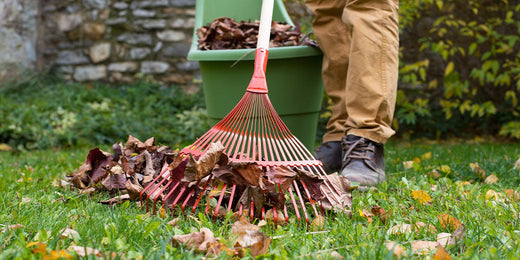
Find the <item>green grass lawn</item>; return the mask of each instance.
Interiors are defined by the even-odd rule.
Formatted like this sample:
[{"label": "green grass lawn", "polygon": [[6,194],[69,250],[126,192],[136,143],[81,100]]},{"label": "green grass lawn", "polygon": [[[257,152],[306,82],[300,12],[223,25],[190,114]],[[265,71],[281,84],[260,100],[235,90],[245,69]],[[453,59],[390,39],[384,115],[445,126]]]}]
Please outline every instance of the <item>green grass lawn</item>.
[{"label": "green grass lawn", "polygon": [[[520,146],[511,143],[489,144],[463,141],[446,143],[420,142],[411,143],[394,140],[385,147],[388,181],[366,192],[353,191],[352,216],[339,215],[327,217],[320,233],[291,219],[290,224],[276,228],[269,224],[260,229],[272,239],[266,257],[271,259],[300,258],[333,258],[337,254],[354,259],[399,258],[384,245],[391,240],[403,248],[402,258],[424,258],[411,248],[419,241],[436,241],[439,233],[454,233],[461,225],[449,226],[438,218],[445,213],[462,223],[465,232],[455,240],[455,244],[444,247],[452,258],[512,259],[520,255],[519,197],[506,196],[519,190],[520,170],[513,167],[520,154]],[[205,226],[231,248],[236,237],[231,234],[231,223],[224,220],[214,221],[200,213],[190,216],[182,214],[176,227],[166,224],[175,217],[150,216],[133,201],[110,207],[98,202],[112,197],[108,193],[82,194],[75,190],[58,186],[59,180],[82,164],[90,147],[50,150],[15,153],[0,151],[0,259],[58,258],[58,254],[75,257],[72,246],[81,246],[114,253],[109,258],[137,259],[202,258],[204,254],[194,252],[183,246],[172,246],[170,240],[174,235],[191,233]],[[375,205],[389,212],[384,223],[379,216],[368,217],[360,211],[370,212]],[[78,233],[68,237],[61,236],[60,231],[66,228],[74,229]],[[392,227],[406,227],[406,223],[412,225],[411,229],[392,233]],[[421,199],[429,200],[424,195],[417,197],[421,189],[432,199],[421,204]],[[484,181],[482,174],[496,176],[499,181],[493,182],[492,177]],[[433,226],[413,228],[420,222]],[[471,164],[478,164],[479,171],[474,170]],[[16,228],[7,228],[17,224],[24,226]],[[438,251],[434,250],[426,254],[432,255]],[[223,252],[219,257],[228,258]],[[108,152],[109,147],[100,147]]]}]

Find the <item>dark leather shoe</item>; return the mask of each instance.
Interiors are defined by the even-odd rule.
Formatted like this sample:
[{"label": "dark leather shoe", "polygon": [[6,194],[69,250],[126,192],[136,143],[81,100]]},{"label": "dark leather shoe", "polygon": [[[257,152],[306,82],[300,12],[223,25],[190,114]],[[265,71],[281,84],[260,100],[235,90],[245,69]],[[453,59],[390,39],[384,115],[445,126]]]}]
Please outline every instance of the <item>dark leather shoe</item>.
[{"label": "dark leather shoe", "polygon": [[329,142],[325,142],[315,149],[315,157],[323,163],[324,170],[328,173],[336,172],[341,169],[342,150],[341,141],[331,141]]},{"label": "dark leather shoe", "polygon": [[358,182],[360,187],[374,186],[386,180],[383,145],[362,137],[351,135],[343,138],[342,142],[343,154],[341,175],[347,177],[348,180],[352,182]]}]

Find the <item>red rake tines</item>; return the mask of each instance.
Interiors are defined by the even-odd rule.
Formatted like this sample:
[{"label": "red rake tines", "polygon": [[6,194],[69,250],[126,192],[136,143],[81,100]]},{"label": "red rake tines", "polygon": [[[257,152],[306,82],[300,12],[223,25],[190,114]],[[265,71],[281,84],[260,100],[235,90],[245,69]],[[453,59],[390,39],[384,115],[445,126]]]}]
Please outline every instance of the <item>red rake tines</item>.
[{"label": "red rake tines", "polygon": [[[183,181],[186,165],[190,157],[201,160],[206,152],[215,144],[221,145],[222,152],[229,157],[229,161],[235,164],[256,164],[263,170],[268,171],[277,167],[284,167],[311,173],[310,178],[317,178],[323,183],[320,185],[321,193],[330,204],[337,205],[343,205],[340,188],[330,181],[322,167],[322,163],[314,158],[308,150],[289,130],[276,112],[268,97],[264,71],[267,58],[267,49],[257,49],[255,67],[255,72],[244,96],[229,114],[191,145],[181,150],[180,153],[185,159],[175,167],[164,167],[161,173],[142,191],[141,195],[147,197],[147,210],[149,201],[153,199],[153,210],[155,214],[157,201],[162,201],[163,207],[171,208],[179,206],[184,210],[189,205],[194,213],[204,195],[206,199],[205,214],[220,215],[222,208],[227,212],[236,211],[241,215],[248,209],[250,217],[264,218],[267,209],[271,209],[276,224],[278,216],[282,216],[288,222],[288,213],[294,211],[298,220],[304,219],[308,224],[311,213],[307,211],[308,204],[312,208],[312,212],[315,216],[319,214],[317,207],[323,211],[321,202],[324,198],[316,198],[316,191],[311,192],[308,187],[314,183],[309,183],[309,178],[297,178],[284,187],[279,183],[275,188],[279,191],[280,201],[284,201],[288,198],[287,202],[282,205],[270,205],[255,195],[260,193],[254,190],[260,188],[252,186],[245,187],[231,180],[216,187],[211,187],[214,176],[213,172],[196,181],[187,182]],[[216,205],[210,206],[210,200],[216,200]]]}]

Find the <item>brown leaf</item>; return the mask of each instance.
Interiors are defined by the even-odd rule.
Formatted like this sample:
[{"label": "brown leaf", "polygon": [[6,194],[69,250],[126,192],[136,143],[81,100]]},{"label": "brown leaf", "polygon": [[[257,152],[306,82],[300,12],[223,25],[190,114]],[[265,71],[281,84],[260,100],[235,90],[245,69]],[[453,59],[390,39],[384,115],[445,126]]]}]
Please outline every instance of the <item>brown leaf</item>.
[{"label": "brown leaf", "polygon": [[105,174],[106,172],[105,167],[109,165],[112,157],[108,153],[104,152],[98,148],[95,148],[90,150],[87,156],[85,163],[79,167],[77,171],[71,175],[71,181],[75,187],[82,189],[86,188],[93,183],[98,183]]},{"label": "brown leaf", "polygon": [[282,193],[285,193],[289,187],[290,187],[297,176],[297,173],[291,169],[287,167],[283,166],[279,167],[274,167],[269,169],[265,174],[266,177],[272,182],[278,185],[279,184],[282,188]]},{"label": "brown leaf", "polygon": [[498,179],[496,175],[493,174],[485,178],[484,182],[487,184],[496,184],[498,181]]},{"label": "brown leaf", "polygon": [[415,254],[422,255],[426,255],[435,250],[440,246],[438,242],[429,241],[425,241],[419,240],[421,241],[413,241],[411,244],[412,252]]},{"label": "brown leaf", "polygon": [[371,213],[375,216],[380,218],[384,225],[385,224],[386,224],[392,212],[392,210],[388,211],[388,212],[379,206],[377,205],[373,205],[371,208]]},{"label": "brown leaf", "polygon": [[520,201],[520,194],[515,190],[511,189],[507,189],[506,188],[505,193],[507,197],[508,198],[513,201],[518,202],[516,201]]},{"label": "brown leaf", "polygon": [[140,198],[140,194],[144,188],[136,181],[133,181],[130,179],[126,181],[125,186],[126,189],[129,195],[131,200],[136,200]]},{"label": "brown leaf", "polygon": [[200,180],[210,174],[215,165],[219,160],[222,153],[225,148],[220,142],[215,143],[211,143],[209,147],[203,155],[197,160],[190,156],[185,170],[184,175],[183,181],[188,182],[192,182]]},{"label": "brown leaf", "polygon": [[[190,234],[182,235],[174,235],[172,238],[172,242],[174,246],[183,245],[188,247],[199,252],[207,253],[209,248],[213,248],[216,243],[217,245],[219,241],[214,236],[213,232],[207,228],[201,228],[199,232],[195,232]],[[218,255],[218,252],[211,252],[217,255]]]},{"label": "brown leaf", "polygon": [[260,228],[258,226],[250,224],[247,218],[241,218],[240,221],[235,222],[232,227],[231,234],[238,234],[238,238],[235,242],[235,247],[250,249],[252,256],[254,257],[268,253],[268,248],[271,240],[268,236],[259,231]]},{"label": "brown leaf", "polygon": [[60,231],[62,239],[63,238],[67,238],[74,239],[74,235],[75,236],[79,237],[79,233],[76,231],[72,229],[68,228],[64,229],[63,229]]},{"label": "brown leaf", "polygon": [[318,196],[312,196],[316,200],[321,201],[323,208],[327,210],[332,210],[342,212],[349,214],[350,212],[345,209],[347,208],[351,208],[352,203],[352,199],[350,186],[350,182],[343,176],[338,175],[337,173],[333,173],[326,176],[325,175],[326,181],[320,179],[320,188],[322,196],[321,199],[317,199]]},{"label": "brown leaf", "polygon": [[143,143],[138,139],[131,135],[130,134],[124,148],[124,155],[128,157],[134,156],[132,155],[134,154],[140,154],[145,148],[146,150],[146,145]]},{"label": "brown leaf", "polygon": [[243,165],[240,167],[234,167],[235,171],[247,182],[243,184],[245,185],[249,185],[253,186],[258,187],[262,190],[266,190],[266,186],[264,183],[264,173],[262,169],[258,164],[254,163],[250,163]]},{"label": "brown leaf", "polygon": [[102,204],[106,204],[111,205],[123,203],[125,201],[130,200],[130,196],[129,194],[125,194],[123,195],[114,197],[110,199],[103,201],[99,202]]},{"label": "brown leaf", "polygon": [[283,225],[288,223],[282,211],[278,209],[277,211],[276,209],[276,221],[275,218],[275,211],[272,209],[270,209],[266,211],[265,218],[268,222],[271,222],[279,225]]},{"label": "brown leaf", "polygon": [[107,175],[103,180],[101,183],[106,190],[110,191],[116,191],[124,189],[126,189],[126,184],[127,180],[126,176],[119,165],[116,165],[109,170],[107,171]]},{"label": "brown leaf", "polygon": [[94,255],[98,257],[102,257],[103,255],[101,251],[97,249],[94,249],[89,247],[77,246],[73,245],[69,247],[69,251],[70,250],[74,251],[77,255],[81,257],[85,257],[89,255]]},{"label": "brown leaf", "polygon": [[453,217],[446,213],[442,213],[444,214],[438,216],[438,218],[442,227],[451,231],[459,229],[462,225],[462,223],[457,219]]},{"label": "brown leaf", "polygon": [[2,233],[4,233],[8,230],[12,230],[20,228],[22,228],[25,226],[21,224],[12,224],[14,225],[9,225],[6,227],[5,227],[2,229]]},{"label": "brown leaf", "polygon": [[487,178],[486,177],[486,173],[485,170],[484,170],[480,167],[478,163],[470,163],[469,165],[472,172],[474,172],[478,178],[483,179]]},{"label": "brown leaf", "polygon": [[311,225],[311,229],[314,231],[319,231],[323,230],[323,228],[325,224],[325,217],[321,215],[318,215],[312,220]]},{"label": "brown leaf", "polygon": [[389,242],[385,242],[385,246],[387,249],[387,250],[392,252],[395,256],[399,257],[403,256],[406,257],[406,254],[404,249],[401,245],[396,242],[392,241],[387,241]]},{"label": "brown leaf", "polygon": [[173,227],[177,226],[178,222],[179,224],[180,218],[178,217],[173,219],[167,223],[169,226]]}]

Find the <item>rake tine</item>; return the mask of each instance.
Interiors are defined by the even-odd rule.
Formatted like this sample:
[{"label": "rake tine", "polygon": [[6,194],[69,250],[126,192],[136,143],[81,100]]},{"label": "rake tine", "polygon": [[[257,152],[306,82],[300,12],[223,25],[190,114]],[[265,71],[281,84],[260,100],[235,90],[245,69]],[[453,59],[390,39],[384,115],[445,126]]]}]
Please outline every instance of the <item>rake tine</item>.
[{"label": "rake tine", "polygon": [[278,216],[277,212],[276,207],[273,207],[273,217],[275,225],[275,229],[276,229],[278,220]]},{"label": "rake tine", "polygon": [[173,209],[184,193],[186,191],[187,185],[183,185],[179,193],[172,204],[172,211]]},{"label": "rake tine", "polygon": [[319,215],[314,203],[314,202],[306,185],[303,181],[300,181],[300,183],[301,183],[306,194],[314,211],[316,216],[318,216]]},{"label": "rake tine", "polygon": [[296,213],[298,220],[299,221],[301,221],[301,218],[297,204],[294,197],[293,192],[291,187],[288,188],[288,189],[291,199],[292,203]]},{"label": "rake tine", "polygon": [[224,184],[218,201],[217,204],[216,208],[215,209],[214,215],[215,217],[218,216],[219,209],[223,199],[226,187],[227,187],[227,184]]},{"label": "rake tine", "polygon": [[261,219],[264,220],[265,220],[265,208],[263,205],[262,210],[262,214]]},{"label": "rake tine", "polygon": [[[166,202],[177,188],[181,183],[179,182],[174,185],[174,186],[163,199],[163,206],[167,205],[166,204]],[[169,185],[170,184],[169,182],[165,188],[166,189]],[[172,207],[176,204],[174,203],[173,202]]]},{"label": "rake tine", "polygon": [[250,213],[250,218],[253,219],[254,219],[254,202],[252,197],[251,196],[251,200]]},{"label": "rake tine", "polygon": [[205,191],[207,187],[209,182],[210,182],[212,177],[213,177],[213,175],[209,175],[211,176],[208,179],[208,180],[205,185],[202,192],[199,195],[199,196],[196,201],[192,209],[192,213],[195,213],[196,207],[200,201],[204,192]]},{"label": "rake tine", "polygon": [[286,222],[289,222],[289,218],[288,214],[287,207],[288,206],[284,205],[284,210],[285,218]]},{"label": "rake tine", "polygon": [[192,197],[195,190],[195,188],[191,188],[190,192],[189,193],[185,199],[182,205],[181,210],[184,211],[185,207],[187,204],[190,198]]},{"label": "rake tine", "polygon": [[[156,178],[155,177],[151,183],[156,183],[168,169],[167,164],[166,162],[163,166],[163,168],[158,176]],[[142,197],[146,192],[152,185],[147,185],[141,192],[139,196],[142,203]],[[148,199],[151,196],[147,196]],[[147,211],[148,213],[148,209],[147,207]]]},{"label": "rake tine", "polygon": [[304,201],[301,195],[300,191],[296,182],[296,180],[293,180],[293,184],[294,188],[295,189],[299,200],[302,207],[303,211],[307,224],[309,224],[309,220],[306,208],[304,202]]},{"label": "rake tine", "polygon": [[239,216],[242,216],[243,214],[243,204],[244,203],[240,202],[239,211]]},{"label": "rake tine", "polygon": [[231,210],[233,200],[236,188],[236,184],[233,184],[232,188],[229,202],[227,211],[230,212]]},{"label": "rake tine", "polygon": [[[155,216],[156,212],[156,207],[157,199],[159,198],[159,194],[162,194],[173,181],[174,180],[170,180],[158,193],[153,200],[153,213]],[[173,187],[175,188],[180,184],[178,183]],[[165,200],[163,197],[163,204]],[[154,190],[155,192],[155,189]]]}]

